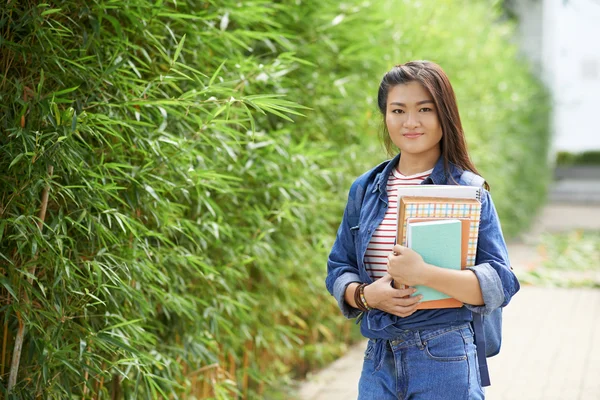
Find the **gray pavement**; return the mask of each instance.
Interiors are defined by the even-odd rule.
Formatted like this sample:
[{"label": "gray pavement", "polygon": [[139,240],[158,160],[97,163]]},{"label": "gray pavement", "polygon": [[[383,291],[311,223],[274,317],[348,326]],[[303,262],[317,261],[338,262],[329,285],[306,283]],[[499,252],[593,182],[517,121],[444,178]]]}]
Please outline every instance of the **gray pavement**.
[{"label": "gray pavement", "polygon": [[[548,400],[552,399],[581,400],[600,400],[600,290],[523,287],[504,311],[503,342],[501,353],[495,357],[488,359],[492,386],[486,389],[486,400]],[[584,202],[565,204],[566,197],[562,197],[564,185],[559,187],[562,195],[558,196],[554,190],[550,197],[552,203],[544,207],[532,229],[518,240],[508,244],[511,262],[515,271],[535,269],[543,259],[535,250],[540,233],[548,231],[553,232],[577,229],[600,230],[600,201],[596,197],[595,185],[592,191],[581,187],[588,183],[569,183],[567,188],[581,199],[582,192],[592,193],[593,201],[588,196]],[[302,400],[348,400],[357,398],[357,388],[366,341],[354,346],[342,357],[323,370],[310,376],[299,388],[298,398]]]}]

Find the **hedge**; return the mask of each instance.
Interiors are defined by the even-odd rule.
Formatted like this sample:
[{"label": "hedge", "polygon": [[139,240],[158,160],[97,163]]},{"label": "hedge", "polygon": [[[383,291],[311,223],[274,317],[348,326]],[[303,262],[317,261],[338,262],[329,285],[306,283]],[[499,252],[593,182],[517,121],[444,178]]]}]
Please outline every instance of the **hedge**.
[{"label": "hedge", "polygon": [[600,165],[600,151],[594,150],[590,150],[577,153],[563,151],[559,151],[556,155],[556,164],[559,166],[595,166]]},{"label": "hedge", "polygon": [[0,152],[0,291],[3,320],[2,389],[6,398],[287,398],[292,380],[340,355],[357,336],[324,288],[325,263],[352,178],[385,157],[377,139],[381,123],[374,102],[379,79],[393,64],[425,57],[443,65],[455,85],[474,161],[489,181],[507,233],[514,234],[524,227],[544,197],[547,174],[547,103],[545,93],[509,44],[512,28],[499,20],[499,11],[487,1],[393,2],[277,1],[163,1],[67,0],[51,4],[32,1],[7,2],[0,7]]}]

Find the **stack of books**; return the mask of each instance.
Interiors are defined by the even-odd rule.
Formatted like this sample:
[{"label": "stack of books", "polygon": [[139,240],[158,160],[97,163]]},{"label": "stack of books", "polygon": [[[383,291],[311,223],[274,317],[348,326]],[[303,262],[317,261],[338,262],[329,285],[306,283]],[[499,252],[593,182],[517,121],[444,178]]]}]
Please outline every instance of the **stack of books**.
[{"label": "stack of books", "polygon": [[[482,188],[469,186],[427,185],[399,187],[398,191],[398,217],[396,242],[414,250],[422,256],[425,262],[439,267],[459,270],[475,265],[481,209]],[[417,309],[452,308],[462,307],[463,303],[427,286],[416,286],[417,290],[416,295],[421,294],[423,298]],[[394,284],[397,288],[403,286]]]}]

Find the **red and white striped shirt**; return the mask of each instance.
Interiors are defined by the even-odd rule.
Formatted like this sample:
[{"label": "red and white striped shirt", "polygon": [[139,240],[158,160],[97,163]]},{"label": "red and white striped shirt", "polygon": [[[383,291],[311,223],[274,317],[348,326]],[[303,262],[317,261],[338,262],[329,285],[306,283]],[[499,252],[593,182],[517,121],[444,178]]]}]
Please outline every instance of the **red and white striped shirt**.
[{"label": "red and white striped shirt", "polygon": [[402,175],[395,167],[388,179],[386,188],[388,196],[388,206],[383,220],[372,236],[366,251],[364,260],[366,269],[372,279],[376,280],[384,276],[387,271],[387,257],[392,251],[395,241],[397,217],[397,195],[396,190],[399,186],[414,185],[418,185],[432,173],[433,169],[413,175],[407,176]]}]

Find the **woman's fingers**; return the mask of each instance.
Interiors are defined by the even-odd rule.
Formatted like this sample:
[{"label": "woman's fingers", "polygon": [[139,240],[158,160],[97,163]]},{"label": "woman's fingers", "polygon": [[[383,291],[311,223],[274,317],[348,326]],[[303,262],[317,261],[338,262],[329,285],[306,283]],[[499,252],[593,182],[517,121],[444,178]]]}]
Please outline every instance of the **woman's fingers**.
[{"label": "woman's fingers", "polygon": [[406,317],[413,314],[417,309],[419,303],[420,297],[410,297],[408,298],[395,298],[384,307],[379,308],[383,311],[402,317]]},{"label": "woman's fingers", "polygon": [[414,288],[408,287],[404,289],[395,289],[395,297],[400,298],[404,298],[408,296],[410,296],[414,294],[416,290]]},{"label": "woman's fingers", "polygon": [[394,303],[398,306],[402,306],[406,307],[414,305],[416,305],[420,302],[421,296],[413,296],[409,297],[397,299],[394,299]]},{"label": "woman's fingers", "polygon": [[404,307],[397,307],[394,313],[395,314],[401,317],[406,317],[411,315],[416,311],[417,305],[417,304],[412,305],[414,306]]}]

